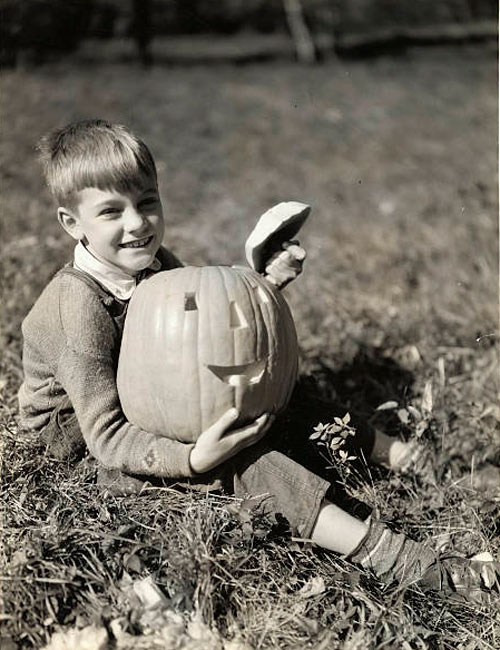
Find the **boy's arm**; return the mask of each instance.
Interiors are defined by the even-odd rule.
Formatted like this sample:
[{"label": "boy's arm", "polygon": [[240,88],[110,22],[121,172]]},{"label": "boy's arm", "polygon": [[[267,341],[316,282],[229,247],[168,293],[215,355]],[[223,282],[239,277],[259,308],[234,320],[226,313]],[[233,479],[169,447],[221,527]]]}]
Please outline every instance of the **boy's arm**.
[{"label": "boy's arm", "polygon": [[237,413],[227,412],[215,423],[200,435],[196,444],[187,444],[150,433],[127,421],[122,410],[117,390],[114,358],[119,341],[113,322],[100,301],[87,286],[79,282],[64,286],[61,294],[71,291],[72,300],[59,300],[60,321],[66,343],[58,364],[57,379],[67,393],[72,404],[89,450],[105,467],[122,470],[129,473],[178,478],[206,472],[226,461],[240,451],[261,439],[274,419],[265,415],[249,425],[236,429],[231,426],[237,418]]},{"label": "boy's arm", "polygon": [[107,468],[118,469],[129,473],[151,475],[162,477],[186,477],[194,475],[188,459],[194,445],[178,442],[152,434],[127,421],[122,411],[116,385],[114,365],[110,358],[96,356],[68,347],[60,358],[57,378],[67,393],[75,411],[83,436],[92,455]]},{"label": "boy's arm", "polygon": [[122,411],[116,384],[116,360],[120,340],[113,321],[97,295],[84,283],[66,278],[61,280],[56,309],[57,317],[55,327],[63,341],[57,364],[56,378],[67,394],[74,408],[83,435],[90,451],[104,466],[132,473],[169,477],[186,477],[194,474],[188,461],[193,445],[167,439],[143,430],[127,421]]}]

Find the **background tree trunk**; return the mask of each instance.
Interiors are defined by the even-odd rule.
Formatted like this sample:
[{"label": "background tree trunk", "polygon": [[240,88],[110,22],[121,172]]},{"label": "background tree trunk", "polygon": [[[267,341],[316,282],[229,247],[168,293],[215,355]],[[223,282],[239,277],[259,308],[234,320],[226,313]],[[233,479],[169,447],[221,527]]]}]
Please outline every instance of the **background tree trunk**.
[{"label": "background tree trunk", "polygon": [[283,0],[284,7],[287,20],[295,46],[298,62],[310,64],[316,60],[316,55],[315,46],[309,30],[305,22],[302,6],[300,0]]}]

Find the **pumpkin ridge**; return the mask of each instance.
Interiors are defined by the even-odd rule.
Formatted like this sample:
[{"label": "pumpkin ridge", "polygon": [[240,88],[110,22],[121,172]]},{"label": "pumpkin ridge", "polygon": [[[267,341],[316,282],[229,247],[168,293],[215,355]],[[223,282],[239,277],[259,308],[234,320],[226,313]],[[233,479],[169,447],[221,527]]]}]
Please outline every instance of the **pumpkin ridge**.
[{"label": "pumpkin ridge", "polygon": [[[264,306],[258,298],[258,284],[254,287],[250,279],[251,276],[240,273],[240,276],[244,284],[247,294],[253,317],[253,323],[257,332],[253,340],[253,358],[256,360],[260,358],[264,358],[266,363],[266,368],[269,368],[269,344],[266,339],[266,349],[262,351],[262,319],[266,324],[266,330],[268,326],[265,317],[265,311]],[[261,380],[263,384],[263,388],[262,395],[267,396],[267,385],[268,381],[267,372],[264,372]],[[262,408],[261,404],[255,404],[254,409],[258,418],[266,409]]]},{"label": "pumpkin ridge", "polygon": [[254,337],[253,344],[253,357],[256,361],[259,357],[259,348],[258,350],[259,342],[258,344],[259,338],[260,330],[256,316],[255,301],[255,297],[254,290],[248,277],[247,277],[242,273],[238,270],[238,275],[246,291],[246,297],[251,308],[253,318],[253,322],[256,326],[257,332],[257,336]]},{"label": "pumpkin ridge", "polygon": [[[237,281],[232,283],[236,285],[240,277],[239,272],[233,275],[227,271],[227,267],[221,266],[217,267],[222,278],[222,284],[223,284],[227,300],[226,301],[228,304],[232,293],[228,285],[228,280],[230,277],[232,281],[237,277]],[[236,365],[237,355],[237,346],[235,337],[231,335],[232,346],[231,365]],[[234,386],[233,391],[232,407],[235,407],[240,401],[239,388]]]},{"label": "pumpkin ridge", "polygon": [[[270,373],[273,368],[273,364],[271,363],[272,349],[272,339],[270,331],[272,326],[273,319],[272,318],[272,310],[271,303],[264,303],[259,294],[259,286],[255,292],[258,297],[257,302],[258,308],[265,325],[265,339],[267,355],[267,361],[270,371],[264,378],[264,394],[266,397],[265,411],[272,411],[272,406],[267,404],[268,396],[271,395],[270,389]],[[259,327],[259,334],[258,341],[262,338],[261,333],[262,327]]]},{"label": "pumpkin ridge", "polygon": [[[201,375],[202,369],[200,361],[200,351],[199,340],[201,328],[200,326],[199,307],[196,308],[196,325],[197,329],[195,338],[197,342],[195,353],[196,355],[196,371],[195,375],[196,387],[196,394],[201,394],[202,379]],[[202,272],[201,269],[193,271],[193,286],[192,290],[195,295],[195,300],[200,301],[200,287]],[[195,409],[195,425],[190,427],[192,431],[196,431],[200,434],[204,431],[202,410]],[[189,419],[193,420],[193,414],[187,414]],[[187,317],[187,311],[183,316]],[[190,407],[188,411],[194,411]]]},{"label": "pumpkin ridge", "polygon": [[[209,313],[208,323],[200,323],[197,345],[197,354],[200,355],[200,351],[204,351],[204,357],[212,358],[214,349],[213,320],[211,310],[211,300],[209,299],[211,287],[210,278],[212,267],[198,269],[199,276],[198,291],[200,306],[205,306],[205,299],[208,305]],[[204,387],[203,376],[205,373],[205,363],[206,359],[199,356],[198,373],[200,384],[199,393],[201,406],[200,411],[200,433],[213,424],[213,422],[208,422],[204,414],[210,410],[210,403],[207,404],[207,394]],[[207,335],[203,334],[207,328]]]}]

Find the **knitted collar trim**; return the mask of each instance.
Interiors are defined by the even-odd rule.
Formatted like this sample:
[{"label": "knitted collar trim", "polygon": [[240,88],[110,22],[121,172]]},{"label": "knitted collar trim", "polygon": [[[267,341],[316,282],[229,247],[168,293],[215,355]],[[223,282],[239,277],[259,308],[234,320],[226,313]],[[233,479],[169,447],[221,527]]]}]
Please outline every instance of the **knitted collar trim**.
[{"label": "knitted collar trim", "polygon": [[156,257],[147,268],[136,276],[132,276],[113,264],[99,260],[93,255],[88,250],[81,241],[75,246],[74,253],[74,259],[73,266],[78,269],[90,275],[109,291],[112,295],[121,300],[128,300],[132,295],[137,285],[143,278],[146,270],[157,271],[162,267],[160,262]]}]

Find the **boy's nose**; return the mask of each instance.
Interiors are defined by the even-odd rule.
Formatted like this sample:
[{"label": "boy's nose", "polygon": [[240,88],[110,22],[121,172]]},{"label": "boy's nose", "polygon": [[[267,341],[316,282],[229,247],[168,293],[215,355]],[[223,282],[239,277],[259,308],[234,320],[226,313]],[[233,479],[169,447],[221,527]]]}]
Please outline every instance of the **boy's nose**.
[{"label": "boy's nose", "polygon": [[124,225],[127,230],[131,232],[141,229],[143,226],[145,221],[142,214],[134,208],[130,208],[124,212]]}]

